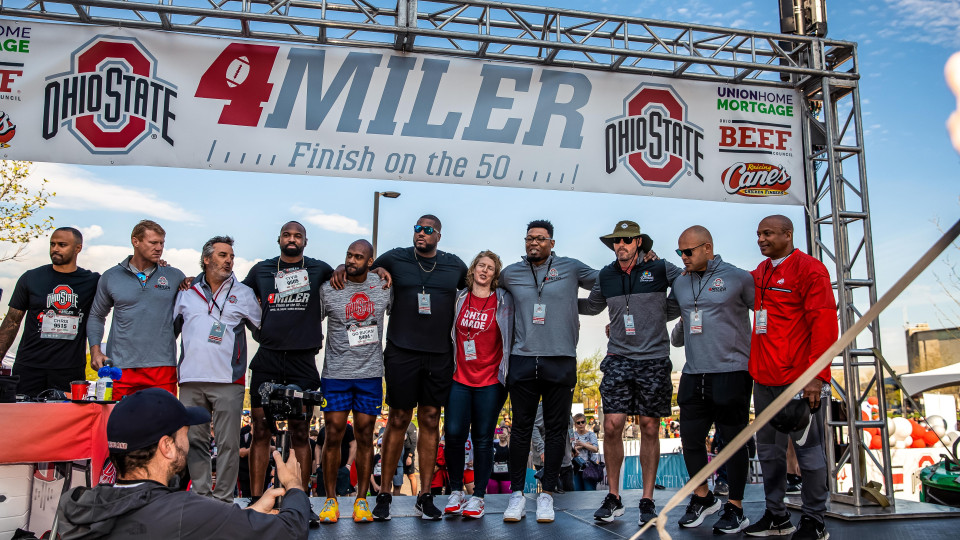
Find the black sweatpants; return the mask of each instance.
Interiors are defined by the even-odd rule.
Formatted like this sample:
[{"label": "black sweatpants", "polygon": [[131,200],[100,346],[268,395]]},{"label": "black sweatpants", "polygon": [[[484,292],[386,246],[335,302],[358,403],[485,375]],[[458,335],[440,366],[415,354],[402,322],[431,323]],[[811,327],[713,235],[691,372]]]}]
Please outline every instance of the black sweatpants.
[{"label": "black sweatpants", "polygon": [[[714,424],[725,442],[731,441],[749,422],[749,407],[753,382],[747,370],[723,373],[691,374],[681,374],[677,397],[680,410],[681,440],[684,458],[688,473],[692,477],[708,464],[705,440],[710,428]],[[730,499],[742,501],[747,478],[749,461],[747,449],[743,445],[726,464]]]},{"label": "black sweatpants", "polygon": [[576,357],[571,357],[511,355],[507,382],[512,406],[513,420],[510,447],[517,450],[510,452],[509,468],[512,491],[523,491],[532,432],[536,416],[538,403],[542,400],[545,432],[544,469],[542,489],[547,492],[555,491],[564,454],[569,449],[568,432],[574,387],[576,383]]}]

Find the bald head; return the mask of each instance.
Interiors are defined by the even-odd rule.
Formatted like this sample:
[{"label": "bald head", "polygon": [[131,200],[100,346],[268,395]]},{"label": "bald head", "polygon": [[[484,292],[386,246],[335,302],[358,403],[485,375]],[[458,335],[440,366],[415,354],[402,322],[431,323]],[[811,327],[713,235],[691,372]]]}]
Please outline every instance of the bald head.
[{"label": "bald head", "polygon": [[296,221],[290,221],[282,226],[278,240],[281,250],[281,257],[286,262],[297,262],[301,260],[304,249],[307,244],[307,240],[305,227],[300,223]]},{"label": "bald head", "polygon": [[772,215],[763,219],[758,226],[757,233],[757,241],[761,254],[772,259],[780,259],[787,256],[794,250],[793,235],[794,230],[792,221],[784,215]]},{"label": "bald head", "polygon": [[351,243],[347,250],[344,267],[348,280],[358,283],[363,283],[366,279],[367,273],[374,260],[373,246],[368,241],[361,239]]},{"label": "bald head", "polygon": [[361,252],[365,254],[368,258],[372,258],[374,254],[372,244],[368,241],[364,239],[360,239],[351,243],[348,249],[348,252],[353,251]]},{"label": "bald head", "polygon": [[696,242],[697,244],[706,242],[712,244],[713,242],[712,236],[709,231],[704,227],[699,225],[695,225],[688,228],[681,234],[680,239],[681,243],[685,240]]},{"label": "bald head", "polygon": [[714,259],[712,234],[704,227],[697,224],[686,229],[679,237],[677,253],[680,255],[686,270],[694,272],[701,272],[706,270],[710,260]]},{"label": "bald head", "polygon": [[794,232],[794,227],[792,221],[787,217],[783,215],[772,215],[764,218],[760,224],[761,226],[773,227],[785,232]]}]

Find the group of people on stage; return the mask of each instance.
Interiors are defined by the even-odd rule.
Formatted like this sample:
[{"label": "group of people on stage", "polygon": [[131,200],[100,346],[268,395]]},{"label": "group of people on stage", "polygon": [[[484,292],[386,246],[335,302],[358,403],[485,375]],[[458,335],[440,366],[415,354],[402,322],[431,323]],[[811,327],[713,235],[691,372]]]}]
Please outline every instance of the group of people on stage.
[{"label": "group of people on stage", "polygon": [[[670,344],[685,346],[686,361],[678,390],[684,459],[692,476],[708,462],[704,441],[712,426],[728,441],[747,425],[751,394],[759,413],[791,383],[837,338],[836,305],[824,264],[793,247],[793,224],[783,215],[762,219],[756,237],[764,261],[750,273],[720,259],[708,229],[694,225],[676,240],[683,269],[655,256],[651,240],[634,221],[622,220],[600,239],[616,257],[600,270],[555,253],[554,226],[547,220],[533,220],[525,227],[523,260],[504,267],[499,254],[481,250],[469,264],[438,248],[442,225],[435,215],[424,215],[413,225],[413,245],[377,255],[365,239],[352,242],[338,268],[305,256],[307,230],[295,220],[282,226],[278,240],[280,256],[258,262],[241,282],[234,274],[233,238],[217,235],[203,244],[199,275],[191,277],[161,261],[166,232],[156,222],[143,220],[132,231],[133,254],[100,275],[76,267],[83,237],[75,228],[56,229],[50,240],[51,265],[26,272],[18,282],[0,330],[0,352],[5,353],[26,320],[14,370],[25,394],[83,378],[85,336],[95,370],[109,360],[124,372],[113,388],[117,403],[108,425],[108,442],[119,476],[117,485],[75,489],[61,500],[60,516],[69,539],[108,527],[141,530],[179,507],[179,533],[245,529],[238,537],[304,536],[311,510],[303,490],[310,478],[309,419],[288,421],[292,452],[286,461],[275,455],[281,488],[263,490],[270,451],[270,427],[258,389],[266,382],[322,390],[325,436],[321,460],[327,498],[314,520],[333,523],[341,517],[336,488],[342,440],[349,416],[355,433],[358,492],[351,511],[354,522],[390,520],[392,493],[381,488],[372,507],[366,499],[373,467],[373,430],[384,399],[390,408],[378,465],[381,478],[394,478],[413,413],[417,413],[420,484],[415,511],[425,519],[440,520],[445,513],[480,519],[498,453],[492,444],[473,445],[473,495],[463,488],[466,441],[494,441],[502,406],[509,395],[512,405],[511,448],[528,449],[539,413],[544,427],[541,489],[535,504],[537,522],[552,522],[561,464],[570,454],[570,427],[580,316],[609,312],[607,356],[602,360],[603,448],[609,492],[594,518],[607,522],[625,514],[619,488],[626,417],[639,417],[643,490],[638,502],[640,525],[656,517],[654,490],[659,453],[660,419],[671,415]],[[766,513],[752,525],[741,510],[748,462],[743,448],[728,463],[729,498],[725,504],[703,484],[694,494],[679,525],[692,528],[722,509],[713,531],[763,536],[794,534],[794,539],[828,538],[822,522],[828,493],[821,396],[830,395],[827,369],[798,395],[815,411],[805,431],[789,435],[764,425],[757,437],[766,498]],[[247,364],[245,328],[260,345],[249,366],[252,436],[248,454],[253,513],[212,500],[232,501],[239,463],[239,432]],[[510,499],[502,520],[513,523],[525,517],[527,452],[514,450],[495,473],[509,480]],[[803,478],[802,517],[795,527],[784,505],[786,447],[792,435]],[[446,458],[451,493],[441,509],[430,491],[444,414]],[[592,460],[600,446],[580,416],[574,419],[577,457]],[[186,465],[194,484],[188,496],[163,486]],[[212,421],[219,451],[216,488],[210,484],[209,427]],[[321,373],[315,365],[327,319],[326,349]],[[101,348],[105,320],[114,310],[107,346]],[[278,515],[258,514],[270,510],[280,494],[286,494]],[[666,323],[681,318],[671,334]],[[178,359],[176,336],[183,338]]]}]

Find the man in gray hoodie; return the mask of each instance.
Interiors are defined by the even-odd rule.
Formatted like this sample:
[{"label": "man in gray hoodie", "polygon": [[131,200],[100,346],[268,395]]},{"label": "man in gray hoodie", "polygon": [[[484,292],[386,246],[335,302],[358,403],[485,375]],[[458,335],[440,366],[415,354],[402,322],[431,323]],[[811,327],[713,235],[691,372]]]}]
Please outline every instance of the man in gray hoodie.
[{"label": "man in gray hoodie", "polygon": [[[713,240],[709,231],[701,226],[691,226],[679,236],[677,252],[683,260],[686,272],[675,281],[668,303],[680,308],[682,320],[679,331],[684,345],[686,360],[676,396],[680,407],[681,437],[687,469],[692,477],[708,463],[704,441],[713,423],[724,441],[730,441],[746,426],[753,382],[748,370],[751,331],[749,311],[754,305],[754,283],[750,273],[724,261],[713,250]],[[728,502],[723,505],[723,513],[714,526],[714,533],[727,534],[739,532],[749,524],[742,511],[742,500],[748,472],[748,451],[743,447],[727,464],[730,489]],[[721,508],[721,501],[704,484],[697,487],[679,524],[684,527],[697,527],[708,516]]]},{"label": "man in gray hoodie", "polygon": [[[114,384],[113,399],[118,400],[141,389],[155,387],[163,388],[176,395],[177,390],[177,356],[173,312],[179,286],[185,277],[182,271],[170,266],[161,266],[160,261],[165,241],[165,230],[158,224],[150,220],[142,220],[134,227],[131,237],[134,253],[118,264],[104,272],[99,282],[87,326],[87,337],[90,348],[91,367],[96,371],[108,360],[123,370],[123,377]],[[101,350],[106,317],[112,309],[114,313],[105,355]]]},{"label": "man in gray hoodie", "polygon": [[[57,513],[61,537],[66,540],[99,538],[147,540],[228,538],[233,539],[307,539],[310,502],[301,485],[300,468],[293,452],[285,462],[279,452],[274,453],[279,478],[285,489],[275,488],[267,491],[257,502],[246,508],[196,494],[167,487],[186,466],[189,426],[210,424],[210,413],[201,407],[185,408],[172,394],[154,387],[132,394],[116,405],[107,423],[107,443],[118,472],[117,485],[102,484],[93,488],[81,487],[73,488],[61,497]],[[277,497],[283,495],[278,514],[271,514]]]}]

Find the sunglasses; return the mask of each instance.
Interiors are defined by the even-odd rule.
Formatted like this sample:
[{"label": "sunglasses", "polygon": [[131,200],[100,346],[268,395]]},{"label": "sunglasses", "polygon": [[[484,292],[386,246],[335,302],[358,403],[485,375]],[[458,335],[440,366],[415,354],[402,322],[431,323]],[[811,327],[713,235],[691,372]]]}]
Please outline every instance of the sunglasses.
[{"label": "sunglasses", "polygon": [[678,256],[685,256],[689,257],[692,256],[693,251],[698,248],[705,245],[708,242],[704,242],[699,245],[692,248],[682,249],[676,249],[675,251]]},{"label": "sunglasses", "polygon": [[629,245],[633,244],[634,240],[636,240],[636,237],[629,237],[625,238],[615,238],[613,242],[614,244],[621,243],[626,244],[624,245]]},{"label": "sunglasses", "polygon": [[415,225],[413,228],[415,233],[423,232],[428,235],[433,235],[436,230],[434,227],[430,226]]},{"label": "sunglasses", "polygon": [[584,420],[580,420],[582,421],[576,421],[575,424],[584,424],[587,422]]}]

